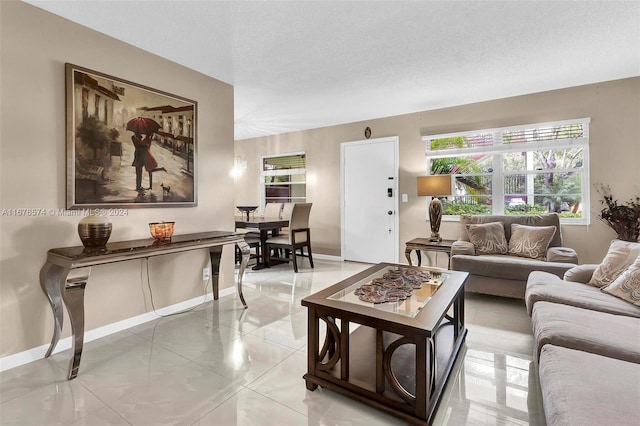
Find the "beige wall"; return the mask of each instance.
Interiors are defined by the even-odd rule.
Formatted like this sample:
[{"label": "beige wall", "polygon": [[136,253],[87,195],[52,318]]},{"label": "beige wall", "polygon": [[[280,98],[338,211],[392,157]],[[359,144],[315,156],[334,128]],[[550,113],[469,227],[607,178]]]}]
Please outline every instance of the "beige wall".
[{"label": "beige wall", "polygon": [[[316,253],[340,256],[340,143],[364,139],[364,130],[368,125],[372,130],[372,138],[398,135],[400,142],[399,192],[409,194],[409,203],[400,203],[400,259],[404,259],[404,242],[419,236],[428,236],[429,225],[426,221],[426,201],[416,198],[416,177],[425,173],[425,147],[420,138],[424,135],[587,117],[591,117],[590,134],[590,183],[602,182],[610,185],[615,195],[623,202],[640,191],[640,78],[625,79],[443,109],[416,113],[255,139],[236,141],[236,154],[245,157],[248,163],[246,174],[236,179],[236,198],[238,202],[249,203],[259,202],[259,155],[300,151],[307,151],[308,182],[307,187],[308,201],[314,203],[311,219],[313,245]],[[565,244],[576,249],[582,262],[599,262],[615,234],[594,215],[599,209],[598,194],[593,191],[591,201],[592,220],[590,225],[563,226],[562,230]],[[441,236],[454,240],[458,235],[458,223],[446,222],[441,225]]]},{"label": "beige wall", "polygon": [[[0,187],[1,209],[24,208],[64,209],[65,205],[65,86],[64,63],[68,62],[198,101],[198,206],[194,208],[158,208],[129,210],[127,217],[111,217],[114,228],[112,241],[149,237],[147,222],[163,220],[176,220],[176,233],[233,229],[233,182],[229,174],[233,163],[233,87],[21,2],[1,1],[0,5],[1,33]],[[76,228],[79,217],[22,217],[0,216],[1,234],[0,269],[0,358],[49,343],[53,329],[52,312],[40,287],[38,275],[49,248],[80,244]],[[94,268],[86,292],[86,331],[91,329],[151,311],[149,292],[141,274],[143,261],[131,261]],[[202,267],[209,265],[206,249],[192,252],[149,259],[149,266],[155,306],[162,307],[203,295]],[[231,246],[224,251],[221,288],[233,286],[233,251]],[[69,324],[65,314],[64,338],[69,335]]]}]

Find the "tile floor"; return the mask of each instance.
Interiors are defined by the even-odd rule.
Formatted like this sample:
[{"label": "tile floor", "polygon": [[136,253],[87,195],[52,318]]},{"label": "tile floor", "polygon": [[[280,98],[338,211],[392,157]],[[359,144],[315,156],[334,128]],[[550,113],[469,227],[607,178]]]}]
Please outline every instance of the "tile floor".
[{"label": "tile floor", "polygon": [[[306,309],[299,304],[302,298],[368,267],[359,263],[318,261],[312,271],[305,262],[297,275],[286,265],[246,274],[244,291],[250,310],[243,310],[235,294],[199,307],[188,313],[159,319],[86,344],[78,378],[71,381],[64,379],[70,351],[0,373],[0,424],[9,425],[400,425],[402,421],[320,387],[314,393],[307,390],[302,376],[306,371]],[[466,301],[466,320],[469,331],[463,353],[455,368],[434,421],[434,425],[544,425],[544,418],[532,351],[531,324],[522,301],[469,294]]]}]

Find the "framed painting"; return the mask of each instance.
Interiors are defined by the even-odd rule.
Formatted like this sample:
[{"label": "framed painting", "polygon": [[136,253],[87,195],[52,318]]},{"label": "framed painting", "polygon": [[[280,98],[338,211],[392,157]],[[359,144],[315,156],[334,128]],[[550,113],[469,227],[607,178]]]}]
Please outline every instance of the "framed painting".
[{"label": "framed painting", "polygon": [[66,161],[66,207],[70,209],[87,208],[188,207],[197,205],[197,102],[68,63],[66,67]]}]

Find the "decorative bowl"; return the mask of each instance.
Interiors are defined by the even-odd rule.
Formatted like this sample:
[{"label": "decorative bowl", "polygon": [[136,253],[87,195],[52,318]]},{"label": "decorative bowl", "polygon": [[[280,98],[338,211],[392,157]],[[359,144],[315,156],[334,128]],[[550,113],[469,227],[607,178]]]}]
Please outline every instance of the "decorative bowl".
[{"label": "decorative bowl", "polygon": [[154,222],[149,224],[150,232],[152,237],[157,240],[170,240],[173,234],[174,230],[174,226],[175,222]]}]

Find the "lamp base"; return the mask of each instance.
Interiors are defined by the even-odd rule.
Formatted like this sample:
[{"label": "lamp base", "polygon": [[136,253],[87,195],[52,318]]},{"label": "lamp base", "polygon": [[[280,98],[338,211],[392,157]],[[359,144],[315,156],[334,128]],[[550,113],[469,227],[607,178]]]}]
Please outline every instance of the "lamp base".
[{"label": "lamp base", "polygon": [[429,217],[430,221],[431,233],[430,241],[434,242],[438,242],[443,241],[439,234],[439,230],[441,222],[442,216],[442,205],[441,201],[437,197],[433,197],[431,202],[429,206]]}]

